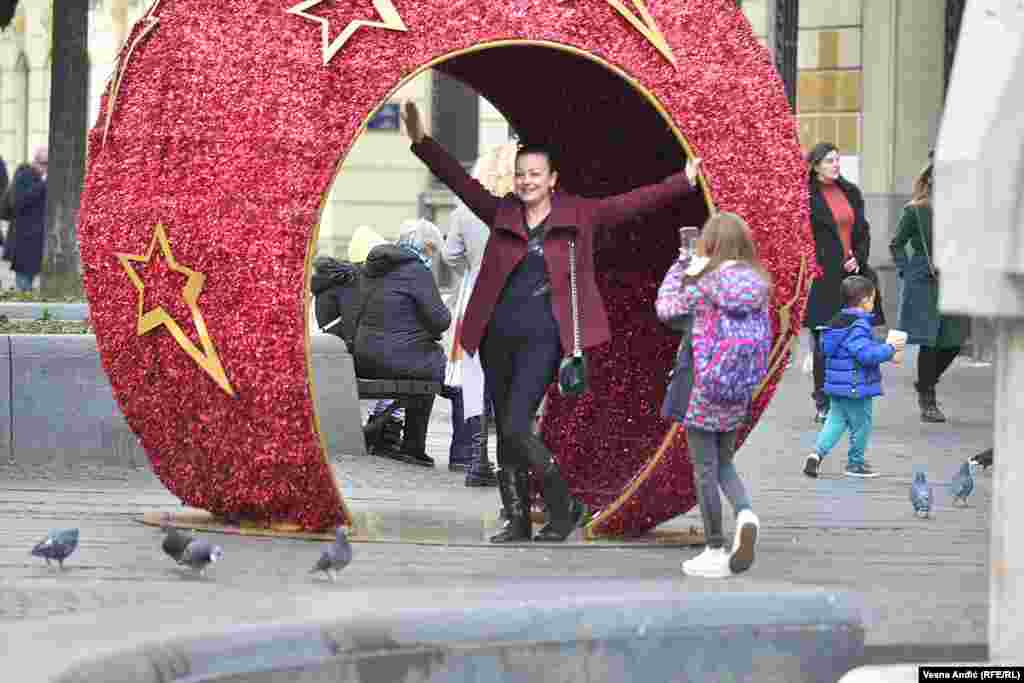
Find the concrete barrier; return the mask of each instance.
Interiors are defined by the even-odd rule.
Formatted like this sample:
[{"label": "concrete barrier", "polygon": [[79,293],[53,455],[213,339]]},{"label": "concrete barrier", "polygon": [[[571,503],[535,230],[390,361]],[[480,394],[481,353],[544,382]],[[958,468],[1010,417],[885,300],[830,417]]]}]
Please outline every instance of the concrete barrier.
[{"label": "concrete barrier", "polygon": [[[115,402],[110,384],[103,370],[93,335],[8,335],[0,343],[0,383],[0,425],[0,447],[14,463],[25,465],[55,465],[62,468],[86,464],[141,468],[149,462]],[[317,334],[311,336],[311,353],[316,403],[321,427],[329,453],[361,454],[365,452],[353,363],[341,340],[331,335]]]},{"label": "concrete barrier", "polygon": [[0,315],[4,315],[11,319],[26,319],[37,320],[46,316],[53,320],[72,321],[83,321],[88,319],[89,308],[88,304],[82,303],[25,302],[0,302]]},{"label": "concrete barrier", "polygon": [[625,580],[518,582],[488,590],[454,589],[444,595],[408,591],[323,593],[310,622],[252,624],[149,643],[76,664],[55,679],[59,683],[202,683],[275,683],[287,681],[381,681],[470,683],[500,681],[572,681],[576,683],[620,683],[624,681],[724,681],[770,683],[834,683],[863,660],[864,635],[858,598],[846,593],[793,590],[698,592],[710,582]]}]

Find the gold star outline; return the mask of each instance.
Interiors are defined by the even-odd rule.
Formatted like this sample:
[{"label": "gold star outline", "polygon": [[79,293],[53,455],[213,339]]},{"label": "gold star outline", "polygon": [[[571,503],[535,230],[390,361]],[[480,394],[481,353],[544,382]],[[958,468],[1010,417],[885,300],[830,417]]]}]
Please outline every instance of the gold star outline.
[{"label": "gold star outline", "polygon": [[131,43],[119,62],[113,77],[113,83],[108,98],[102,143],[103,148],[105,146],[117,98],[124,73],[135,49],[150,33],[156,29],[159,23],[159,18],[154,15],[162,0],[155,0],[149,11],[141,20],[146,25]]},{"label": "gold star outline", "polygon": [[[116,253],[117,258],[131,281],[138,291],[137,324],[137,336],[141,336],[162,325],[166,327],[180,347],[230,396],[236,395],[227,378],[197,302],[205,281],[205,275],[177,263],[171,250],[164,226],[158,223],[145,256]],[[182,290],[182,297],[188,306],[203,349],[201,352],[161,305],[149,311],[144,313],[144,284],[131,262],[149,263],[158,244],[162,255],[171,271],[185,275],[188,279]]]},{"label": "gold star outline", "polygon": [[352,20],[334,41],[329,40],[329,19],[310,14],[305,11],[325,1],[323,0],[304,0],[286,10],[289,13],[317,22],[321,24],[323,64],[326,66],[360,27],[377,28],[403,32],[409,31],[391,0],[373,0],[373,6],[383,21]]},{"label": "gold star outline", "polygon": [[672,50],[647,7],[645,0],[630,0],[638,15],[626,7],[625,3],[620,0],[607,0],[609,4],[652,44],[674,67],[678,68],[677,60]]}]

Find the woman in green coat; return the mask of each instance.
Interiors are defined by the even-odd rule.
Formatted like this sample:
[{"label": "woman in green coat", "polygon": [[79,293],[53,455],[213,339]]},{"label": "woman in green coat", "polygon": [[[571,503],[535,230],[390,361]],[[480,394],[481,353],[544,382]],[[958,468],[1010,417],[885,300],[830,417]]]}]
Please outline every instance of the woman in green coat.
[{"label": "woman in green coat", "polygon": [[[959,353],[970,332],[970,320],[965,317],[940,314],[938,310],[938,274],[934,267],[932,231],[932,165],[928,164],[915,181],[912,200],[905,207],[898,226],[897,233],[889,245],[902,284],[898,313],[898,328],[908,333],[907,343],[920,345],[917,366],[918,381],[914,384],[918,394],[922,422],[945,422],[946,418],[937,405],[935,387],[940,378]],[[908,244],[913,252],[908,258]]]}]

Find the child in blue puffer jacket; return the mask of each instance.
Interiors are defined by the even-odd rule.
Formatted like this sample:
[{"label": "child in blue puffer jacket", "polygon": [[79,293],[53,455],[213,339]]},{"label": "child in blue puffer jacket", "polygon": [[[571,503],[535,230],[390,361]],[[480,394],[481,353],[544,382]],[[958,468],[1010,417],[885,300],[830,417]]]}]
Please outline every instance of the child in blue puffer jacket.
[{"label": "child in blue puffer jacket", "polygon": [[902,350],[904,342],[893,344],[879,342],[872,333],[871,322],[876,294],[875,286],[869,278],[855,275],[844,279],[841,286],[844,307],[828,324],[821,336],[822,353],[825,360],[825,392],[830,398],[830,407],[827,419],[817,438],[815,449],[805,460],[804,475],[817,478],[821,461],[834,447],[846,431],[850,430],[850,447],[845,475],[853,477],[876,477],[879,473],[871,468],[864,455],[872,430],[873,397],[882,395],[880,363],[892,360],[896,352]]}]

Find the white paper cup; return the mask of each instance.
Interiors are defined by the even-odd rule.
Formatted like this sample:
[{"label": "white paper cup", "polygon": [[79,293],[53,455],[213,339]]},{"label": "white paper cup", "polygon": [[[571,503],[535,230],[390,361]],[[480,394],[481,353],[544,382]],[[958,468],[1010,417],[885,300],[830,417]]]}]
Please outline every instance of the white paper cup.
[{"label": "white paper cup", "polygon": [[[908,333],[904,331],[891,329],[888,332],[886,339],[886,343],[893,344],[901,342],[905,344],[908,338]],[[902,364],[904,355],[903,350],[899,349],[892,358],[892,362],[897,365]]]}]

